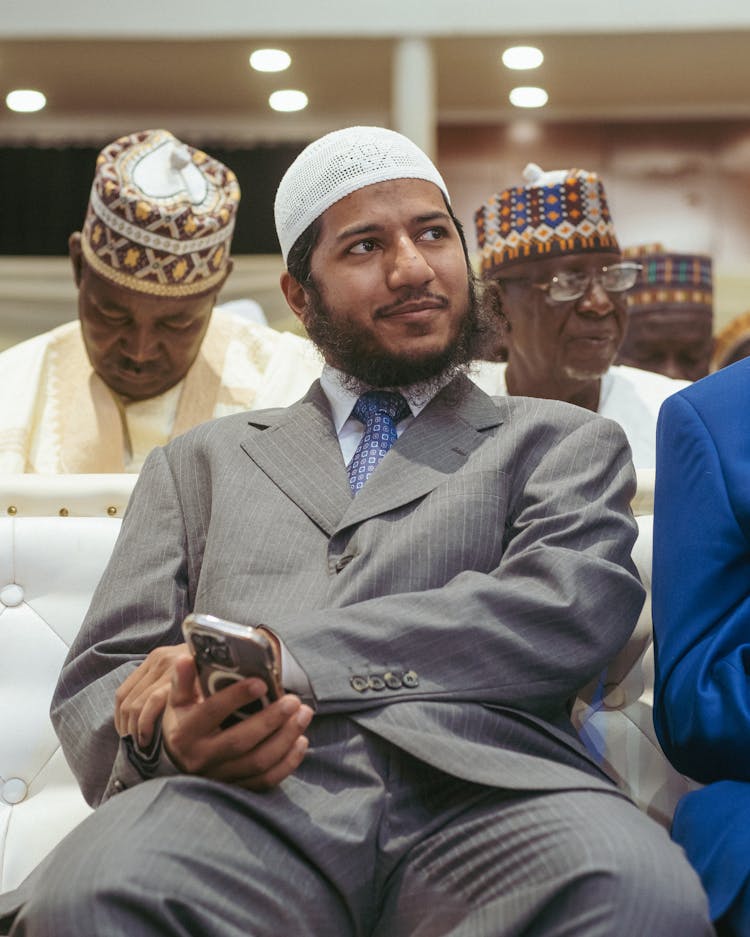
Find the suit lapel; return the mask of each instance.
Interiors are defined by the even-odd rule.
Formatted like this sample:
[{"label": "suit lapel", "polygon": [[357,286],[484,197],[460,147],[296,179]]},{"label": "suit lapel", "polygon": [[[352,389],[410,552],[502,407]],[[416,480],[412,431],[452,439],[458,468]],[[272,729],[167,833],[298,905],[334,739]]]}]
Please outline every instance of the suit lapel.
[{"label": "suit lapel", "polygon": [[293,500],[328,536],[332,535],[342,517],[351,504],[352,497],[339,443],[334,430],[327,401],[317,380],[304,399],[288,408],[251,413],[250,425],[263,430],[247,437],[240,445],[247,454],[289,498]]},{"label": "suit lapel", "polygon": [[459,376],[430,402],[394,445],[362,489],[350,503],[338,526],[339,530],[377,515],[397,508],[430,492],[463,466],[472,452],[485,438],[483,431],[502,423],[500,412],[490,398],[465,377]]},{"label": "suit lapel", "polygon": [[503,418],[490,398],[465,377],[460,376],[433,399],[396,443],[356,498],[352,497],[347,474],[325,396],[317,380],[302,401],[288,408],[256,412],[251,415],[251,425],[263,430],[248,437],[240,444],[247,454],[328,536],[371,517],[393,510],[430,492],[463,466],[472,452],[484,439],[484,431],[500,424]]}]

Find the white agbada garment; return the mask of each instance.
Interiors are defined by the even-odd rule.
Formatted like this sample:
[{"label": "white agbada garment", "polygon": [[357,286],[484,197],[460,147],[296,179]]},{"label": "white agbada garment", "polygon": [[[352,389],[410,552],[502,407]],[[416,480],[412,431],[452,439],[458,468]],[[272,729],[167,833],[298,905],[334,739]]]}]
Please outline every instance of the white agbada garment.
[{"label": "white agbada garment", "polygon": [[[689,382],[672,379],[656,373],[627,366],[612,366],[602,378],[598,413],[619,423],[625,432],[631,447],[633,460],[636,469],[651,469],[655,468],[656,448],[656,422],[661,405],[666,398],[687,386]],[[506,363],[475,362],[469,375],[488,394],[498,396],[508,395],[505,379]]]},{"label": "white agbada garment", "polygon": [[87,357],[78,321],[70,322],[0,353],[0,473],[85,473],[138,472],[150,449],[209,419],[247,409],[288,405],[301,397],[322,370],[322,361],[309,341],[286,331],[282,333],[215,308],[199,354],[183,381],[160,396],[143,401],[124,403],[94,372]]}]

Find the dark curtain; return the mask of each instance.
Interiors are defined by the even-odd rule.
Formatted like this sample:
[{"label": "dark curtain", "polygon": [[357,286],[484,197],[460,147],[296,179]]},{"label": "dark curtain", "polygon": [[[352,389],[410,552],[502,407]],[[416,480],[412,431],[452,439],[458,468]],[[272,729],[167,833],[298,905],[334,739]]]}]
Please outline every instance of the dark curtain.
[{"label": "dark curtain", "polygon": [[[69,233],[82,228],[96,160],[100,147],[37,148],[29,147],[0,147],[0,255],[66,255]],[[281,176],[305,144],[266,145],[249,148],[224,148],[190,141],[191,145],[198,146],[230,167],[237,175],[242,192],[232,249],[234,254],[269,254],[279,252],[273,221],[273,201]]]}]

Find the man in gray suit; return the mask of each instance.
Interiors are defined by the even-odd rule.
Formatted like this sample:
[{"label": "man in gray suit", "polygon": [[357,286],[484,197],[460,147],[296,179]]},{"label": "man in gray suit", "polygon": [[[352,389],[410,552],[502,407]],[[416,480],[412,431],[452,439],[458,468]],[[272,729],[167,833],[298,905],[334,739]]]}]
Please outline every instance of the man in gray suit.
[{"label": "man in gray suit", "polygon": [[[52,712],[66,755],[95,811],[46,860],[15,925],[18,935],[280,935],[321,937],[710,934],[705,897],[681,853],[664,832],[624,798],[590,759],[567,720],[570,700],[626,641],[644,598],[629,557],[636,530],[629,508],[635,479],[625,438],[616,424],[561,402],[512,397],[492,401],[463,374],[481,335],[481,314],[463,240],[442,179],[428,158],[406,138],[381,128],[351,128],[325,136],[303,151],[281,182],[276,205],[277,228],[287,266],[281,289],[326,358],[323,376],[296,405],[208,422],[150,455],[132,498],[118,544],[61,676]],[[179,646],[181,621],[194,610],[263,628],[271,640],[287,693],[262,711],[224,730],[219,726],[232,710],[259,697],[265,688],[257,679],[240,681],[204,700],[196,688],[194,664]]]}]

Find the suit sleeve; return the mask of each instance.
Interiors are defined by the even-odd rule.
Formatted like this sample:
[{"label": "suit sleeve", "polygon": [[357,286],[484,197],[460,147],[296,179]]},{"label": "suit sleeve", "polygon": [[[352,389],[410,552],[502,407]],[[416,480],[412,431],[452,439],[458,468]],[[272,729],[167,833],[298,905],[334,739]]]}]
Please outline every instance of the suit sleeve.
[{"label": "suit sleeve", "polygon": [[[540,716],[560,715],[569,699],[627,642],[642,606],[644,593],[629,557],[637,529],[628,505],[634,491],[634,473],[625,436],[617,424],[598,418],[577,419],[564,433],[550,425],[549,434],[559,437],[520,454],[511,474],[510,511],[505,519],[504,548],[499,565],[487,571],[466,567],[438,588],[390,594],[336,608],[307,612],[304,627],[297,616],[264,622],[281,636],[310,679],[321,711],[382,704],[383,697],[353,687],[354,676],[414,671],[420,685],[387,693],[387,702],[420,697],[513,706]],[[479,518],[469,519],[463,529],[454,531],[452,544],[413,543],[405,552],[415,563],[444,562],[444,551],[467,549],[472,537],[479,537]],[[341,575],[356,575],[355,558]],[[492,510],[492,499],[488,496],[486,510]]]},{"label": "suit sleeve", "polygon": [[656,672],[654,717],[657,734],[668,757],[679,770],[702,782],[724,779],[750,780],[750,694],[748,690],[748,661],[750,657],[750,552],[743,525],[738,521],[719,452],[709,430],[688,398],[678,394],[663,405],[658,424],[653,567],[653,614],[656,654]]},{"label": "suit sleeve", "polygon": [[[163,451],[156,449],[146,461],[126,512],[121,533],[78,635],[69,652],[52,701],[51,716],[65,755],[88,801],[94,805],[114,790],[113,784],[129,786],[145,776],[131,745],[121,741],[114,727],[115,692],[131,671],[156,647],[181,643],[180,623],[189,610],[188,581],[188,552],[181,508]],[[151,773],[174,773],[174,768],[165,763],[163,772],[154,764],[149,766]]]}]

